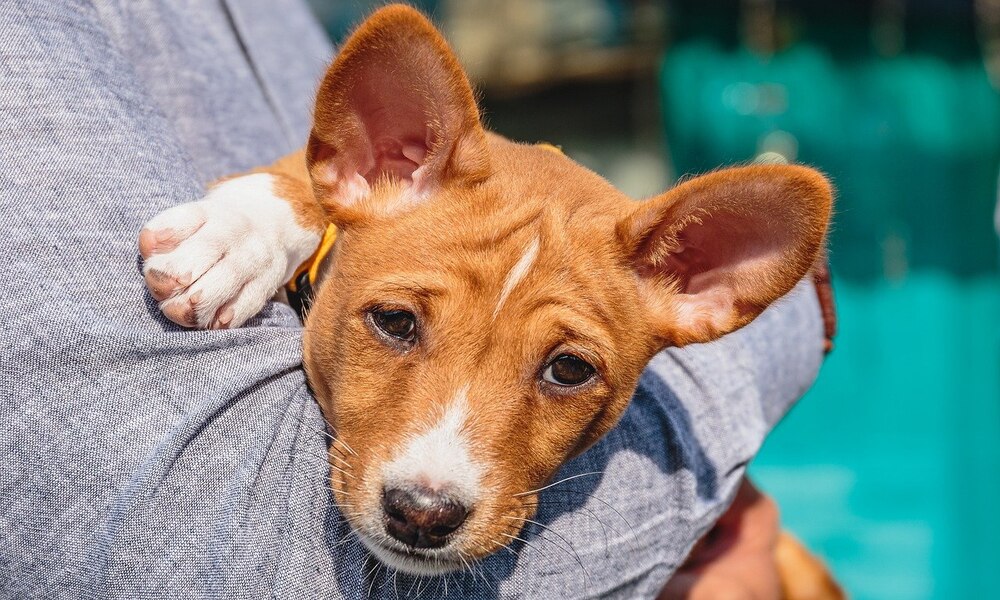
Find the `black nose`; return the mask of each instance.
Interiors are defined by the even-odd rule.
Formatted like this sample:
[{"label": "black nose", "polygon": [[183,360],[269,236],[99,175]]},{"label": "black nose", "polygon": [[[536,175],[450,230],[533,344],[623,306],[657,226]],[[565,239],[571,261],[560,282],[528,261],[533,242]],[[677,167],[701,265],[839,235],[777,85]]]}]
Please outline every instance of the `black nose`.
[{"label": "black nose", "polygon": [[460,527],[470,511],[465,505],[444,493],[424,488],[404,489],[393,488],[383,491],[382,504],[386,531],[394,538],[403,543],[414,548],[437,548],[446,544],[448,536]]}]

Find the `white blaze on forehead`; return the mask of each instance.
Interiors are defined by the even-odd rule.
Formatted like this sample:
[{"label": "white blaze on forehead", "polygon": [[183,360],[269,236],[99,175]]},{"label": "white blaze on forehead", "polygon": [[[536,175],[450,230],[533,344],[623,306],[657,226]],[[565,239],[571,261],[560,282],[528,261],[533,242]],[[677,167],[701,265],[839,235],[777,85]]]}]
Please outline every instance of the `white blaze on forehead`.
[{"label": "white blaze on forehead", "polygon": [[540,240],[536,237],[526,249],[521,257],[516,264],[512,267],[507,276],[496,307],[493,314],[493,319],[498,315],[504,303],[514,288],[522,281],[533,265],[538,255],[540,244]]},{"label": "white blaze on forehead", "polygon": [[469,451],[469,444],[464,431],[469,409],[467,398],[469,386],[464,386],[457,393],[437,422],[427,430],[409,437],[402,449],[391,462],[387,463],[383,472],[384,484],[386,488],[428,485],[434,488],[447,489],[450,495],[471,505],[478,497],[482,469],[472,458]]}]

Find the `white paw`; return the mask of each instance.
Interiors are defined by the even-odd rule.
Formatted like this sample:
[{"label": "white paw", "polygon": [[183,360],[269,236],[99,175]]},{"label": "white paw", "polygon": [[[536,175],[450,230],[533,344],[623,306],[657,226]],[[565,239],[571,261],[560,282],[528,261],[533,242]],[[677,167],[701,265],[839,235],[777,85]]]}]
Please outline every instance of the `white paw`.
[{"label": "white paw", "polygon": [[288,202],[274,194],[273,175],[253,174],[229,180],[211,189],[203,200],[175,206],[160,213],[145,225],[139,237],[140,252],[145,259],[144,274],[150,294],[160,302],[159,307],[170,320],[187,327],[208,328],[238,327],[261,310],[282,284],[288,281],[297,267],[310,256],[319,242],[319,234],[304,228],[298,223]]}]

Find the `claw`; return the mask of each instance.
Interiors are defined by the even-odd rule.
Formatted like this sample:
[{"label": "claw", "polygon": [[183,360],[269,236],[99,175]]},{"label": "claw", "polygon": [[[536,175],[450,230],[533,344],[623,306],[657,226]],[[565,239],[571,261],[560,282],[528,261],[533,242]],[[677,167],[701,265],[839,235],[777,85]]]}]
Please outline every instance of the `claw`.
[{"label": "claw", "polygon": [[228,305],[221,310],[216,318],[216,325],[220,328],[227,328],[232,321],[235,315],[235,311],[231,305]]}]

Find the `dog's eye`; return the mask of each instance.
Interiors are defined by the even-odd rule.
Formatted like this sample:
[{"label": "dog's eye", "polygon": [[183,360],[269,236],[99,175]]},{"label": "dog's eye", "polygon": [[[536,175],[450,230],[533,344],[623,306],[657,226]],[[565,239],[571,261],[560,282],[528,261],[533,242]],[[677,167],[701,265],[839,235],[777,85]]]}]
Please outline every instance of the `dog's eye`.
[{"label": "dog's eye", "polygon": [[569,354],[564,354],[558,356],[549,363],[543,372],[543,379],[547,382],[562,386],[576,386],[584,383],[593,377],[595,370],[593,366],[576,356]]},{"label": "dog's eye", "polygon": [[404,310],[375,310],[370,313],[372,321],[379,330],[386,335],[404,342],[411,343],[416,340],[416,317],[411,313]]}]

